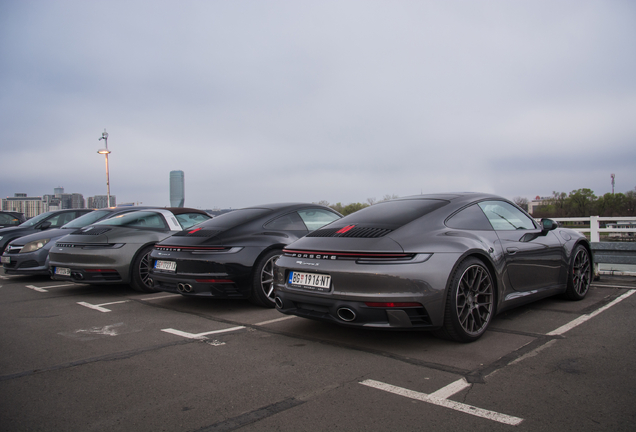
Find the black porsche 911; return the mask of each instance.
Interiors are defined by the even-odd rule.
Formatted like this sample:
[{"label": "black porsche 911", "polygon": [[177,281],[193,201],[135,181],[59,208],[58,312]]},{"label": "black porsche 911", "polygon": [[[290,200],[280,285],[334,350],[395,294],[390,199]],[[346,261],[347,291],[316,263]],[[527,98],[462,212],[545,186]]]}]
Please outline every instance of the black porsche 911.
[{"label": "black porsche 911", "polygon": [[477,193],[460,193],[413,196],[375,204],[343,218],[287,246],[276,263],[275,276],[276,308],[283,313],[351,326],[381,329],[412,329],[433,330],[438,336],[467,343],[481,337],[496,314],[513,307],[553,295],[562,294],[573,300],[580,300],[587,294],[593,274],[593,264],[589,242],[583,235],[573,230],[561,228],[552,220],[544,219],[539,223],[511,202],[497,196]]},{"label": "black porsche 911", "polygon": [[222,214],[195,227],[177,234],[155,245],[151,255],[151,267],[150,275],[154,289],[191,296],[204,296],[220,298],[243,298],[263,307],[274,307],[273,266],[285,246],[315,230],[341,218],[340,214],[327,207],[315,204],[296,204],[279,203],[241,209]]}]

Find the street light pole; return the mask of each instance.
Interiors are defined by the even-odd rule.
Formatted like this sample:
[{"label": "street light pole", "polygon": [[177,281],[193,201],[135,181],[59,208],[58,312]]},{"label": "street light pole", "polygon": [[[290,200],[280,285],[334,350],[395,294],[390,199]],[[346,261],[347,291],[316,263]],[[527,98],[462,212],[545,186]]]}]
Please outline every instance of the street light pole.
[{"label": "street light pole", "polygon": [[99,140],[100,141],[103,139],[105,142],[105,149],[99,149],[97,153],[105,155],[106,177],[107,183],[107,206],[105,207],[110,207],[110,194],[109,173],[109,169],[108,156],[111,152],[108,149],[107,141],[108,135],[105,128],[102,136]]}]

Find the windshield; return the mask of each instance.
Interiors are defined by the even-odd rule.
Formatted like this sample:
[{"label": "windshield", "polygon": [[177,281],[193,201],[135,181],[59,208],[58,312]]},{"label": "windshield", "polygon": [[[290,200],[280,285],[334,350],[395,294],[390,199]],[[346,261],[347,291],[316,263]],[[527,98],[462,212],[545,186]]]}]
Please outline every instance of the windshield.
[{"label": "windshield", "polygon": [[73,220],[62,226],[62,228],[81,228],[96,222],[112,212],[107,210],[96,210],[85,215],[79,217]]},{"label": "windshield", "polygon": [[33,226],[40,222],[41,221],[46,219],[54,213],[55,212],[46,212],[32,218],[19,225],[25,227]]}]

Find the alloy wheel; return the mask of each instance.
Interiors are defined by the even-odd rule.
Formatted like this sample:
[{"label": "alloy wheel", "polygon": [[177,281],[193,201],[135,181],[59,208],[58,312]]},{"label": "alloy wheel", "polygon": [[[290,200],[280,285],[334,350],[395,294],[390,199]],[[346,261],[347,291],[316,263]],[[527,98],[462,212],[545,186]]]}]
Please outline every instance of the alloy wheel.
[{"label": "alloy wheel", "polygon": [[459,322],[463,330],[470,335],[478,335],[486,328],[491,319],[493,308],[493,284],[490,276],[486,269],[479,265],[473,265],[466,269],[461,278],[457,291],[456,305]]},{"label": "alloy wheel", "polygon": [[576,293],[581,296],[585,295],[591,282],[591,267],[589,257],[587,251],[581,247],[577,252],[573,262],[573,287]]}]

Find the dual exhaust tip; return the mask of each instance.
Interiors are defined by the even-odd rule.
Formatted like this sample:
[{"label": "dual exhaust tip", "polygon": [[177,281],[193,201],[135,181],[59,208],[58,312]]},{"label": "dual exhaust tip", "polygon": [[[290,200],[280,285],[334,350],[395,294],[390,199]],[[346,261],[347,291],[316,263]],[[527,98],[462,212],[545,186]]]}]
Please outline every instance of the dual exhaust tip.
[{"label": "dual exhaust tip", "polygon": [[[351,322],[355,320],[357,316],[354,310],[344,307],[342,307],[337,310],[337,315],[340,320],[347,322]],[[276,308],[280,309],[284,309],[284,305],[283,300],[278,295],[275,299]]]},{"label": "dual exhaust tip", "polygon": [[189,293],[193,291],[193,289],[192,285],[185,283],[178,283],[177,286],[178,291],[181,293]]}]

